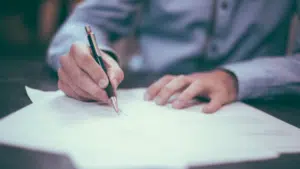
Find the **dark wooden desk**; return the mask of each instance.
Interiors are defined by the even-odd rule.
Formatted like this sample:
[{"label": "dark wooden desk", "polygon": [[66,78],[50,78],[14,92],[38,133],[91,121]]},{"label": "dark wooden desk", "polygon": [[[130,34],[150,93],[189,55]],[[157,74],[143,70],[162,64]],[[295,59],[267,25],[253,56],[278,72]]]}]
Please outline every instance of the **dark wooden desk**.
[{"label": "dark wooden desk", "polygon": [[[38,89],[51,91],[57,89],[56,83],[57,79],[55,74],[42,62],[34,61],[0,61],[0,119],[11,113],[21,108],[30,104],[31,102],[26,94],[24,87],[26,85]],[[72,169],[74,168],[68,158],[64,155],[52,154],[45,152],[32,151],[4,145],[0,145],[0,169],[9,168],[22,169],[26,168],[35,169],[57,168]],[[274,116],[295,126],[300,127],[300,96],[283,96],[275,99],[255,100],[250,100],[245,102]],[[256,169],[271,168],[275,169],[284,168],[300,169],[300,154],[286,154],[277,159],[255,162],[228,164],[215,166],[199,167],[206,169]],[[125,78],[126,79],[121,86],[123,88],[138,87],[145,87],[159,77],[152,75],[132,73],[126,73]]]}]

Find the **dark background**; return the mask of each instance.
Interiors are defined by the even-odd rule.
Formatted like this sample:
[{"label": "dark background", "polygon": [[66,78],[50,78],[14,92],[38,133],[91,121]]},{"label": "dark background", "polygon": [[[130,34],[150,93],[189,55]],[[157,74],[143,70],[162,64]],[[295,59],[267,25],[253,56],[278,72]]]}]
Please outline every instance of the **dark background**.
[{"label": "dark background", "polygon": [[[22,60],[45,61],[46,53],[48,47],[52,37],[61,25],[72,12],[75,7],[84,0],[1,0],[0,5],[0,61],[7,60]],[[129,35],[129,36],[113,44],[113,47],[120,57],[122,55],[121,66],[126,67],[128,62],[133,54],[137,51],[137,45],[134,37]]]},{"label": "dark background", "polygon": [[0,9],[0,60],[45,60],[45,53],[51,38],[57,29],[62,23],[66,18],[72,10],[74,5],[77,3],[73,0],[1,0]]}]

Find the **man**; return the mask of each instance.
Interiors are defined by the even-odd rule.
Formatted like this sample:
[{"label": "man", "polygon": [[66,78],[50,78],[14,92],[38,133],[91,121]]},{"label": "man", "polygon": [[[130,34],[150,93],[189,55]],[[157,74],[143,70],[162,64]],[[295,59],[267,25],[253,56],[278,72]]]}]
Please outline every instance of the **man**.
[{"label": "man", "polygon": [[[171,104],[175,108],[182,108],[186,106],[188,101],[197,96],[209,97],[210,102],[203,108],[203,112],[210,113],[217,111],[223,105],[237,100],[270,96],[286,93],[300,93],[300,56],[284,56],[286,51],[289,27],[292,16],[296,13],[298,1],[291,0],[171,0],[87,0],[80,4],[55,36],[49,49],[48,62],[58,72],[59,78],[58,87],[69,96],[81,100],[107,101],[107,97],[103,90],[107,86],[108,80],[101,69],[92,58],[88,48],[84,29],[84,25],[91,25],[97,37],[101,49],[105,52],[104,59],[109,68],[108,73],[115,90],[123,78],[123,72],[116,61],[117,57],[109,47],[110,43],[125,36],[134,29],[134,23],[137,7],[142,6],[141,21],[137,27],[141,49],[141,54],[144,59],[146,72],[169,73],[176,75],[166,75],[150,86],[145,94],[145,100],[153,100],[160,105],[164,105],[174,93],[180,92],[180,96]],[[300,49],[300,38],[298,38],[295,45],[295,53]],[[73,43],[77,41],[82,43]]]}]

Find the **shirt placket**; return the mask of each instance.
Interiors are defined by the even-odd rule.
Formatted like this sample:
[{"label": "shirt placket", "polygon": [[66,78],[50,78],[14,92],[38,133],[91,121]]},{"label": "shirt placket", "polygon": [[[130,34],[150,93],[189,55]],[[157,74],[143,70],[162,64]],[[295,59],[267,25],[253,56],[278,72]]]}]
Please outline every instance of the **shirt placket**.
[{"label": "shirt placket", "polygon": [[209,40],[207,48],[207,55],[209,60],[214,60],[219,58],[222,53],[222,43],[220,39],[221,35],[225,33],[229,23],[230,23],[230,19],[234,4],[234,0],[215,0],[214,6],[213,8],[212,23]]}]

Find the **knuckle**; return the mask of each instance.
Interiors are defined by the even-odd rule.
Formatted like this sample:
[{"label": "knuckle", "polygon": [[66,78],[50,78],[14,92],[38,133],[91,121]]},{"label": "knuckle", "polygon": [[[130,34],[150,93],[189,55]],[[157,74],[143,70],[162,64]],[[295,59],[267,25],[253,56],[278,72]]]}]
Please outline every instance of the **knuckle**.
[{"label": "knuckle", "polygon": [[62,67],[63,66],[64,67],[68,61],[68,57],[66,55],[62,55],[59,59],[59,61]]},{"label": "knuckle", "polygon": [[193,83],[195,81],[195,77],[191,76],[185,76],[185,78],[184,78],[186,82],[191,83]]},{"label": "knuckle", "polygon": [[179,75],[176,79],[180,82],[186,82],[187,80],[185,76],[183,75]]},{"label": "knuckle", "polygon": [[169,80],[173,79],[175,77],[173,75],[167,74],[169,75],[165,75],[164,78],[164,79]]},{"label": "knuckle", "polygon": [[84,44],[80,42],[76,42],[71,45],[69,53],[70,53],[71,57],[73,57],[75,60],[80,62],[83,61],[83,58],[88,57],[90,57],[90,53],[88,47]]},{"label": "knuckle", "polygon": [[75,43],[73,43],[70,48],[70,51],[69,52],[71,56],[75,55],[77,52],[77,44]]},{"label": "knuckle", "polygon": [[77,53],[79,46],[80,48],[80,43],[79,42],[75,42],[71,45],[70,50],[70,54],[73,55]]},{"label": "knuckle", "polygon": [[157,84],[153,84],[150,89],[154,92],[159,91],[157,90],[161,89],[161,87],[162,87],[160,83],[155,83]]},{"label": "knuckle", "polygon": [[185,77],[185,75],[178,75],[177,78],[182,79],[186,78]]},{"label": "knuckle", "polygon": [[151,95],[154,95],[155,93],[158,89],[158,87],[154,85],[152,85],[147,89],[147,93]]},{"label": "knuckle", "polygon": [[163,94],[167,94],[167,95],[171,94],[174,90],[174,89],[167,85],[163,88],[162,92],[163,90]]},{"label": "knuckle", "polygon": [[181,98],[182,100],[183,98],[183,100],[188,98],[192,98],[194,94],[192,90],[186,90],[185,93]]}]

